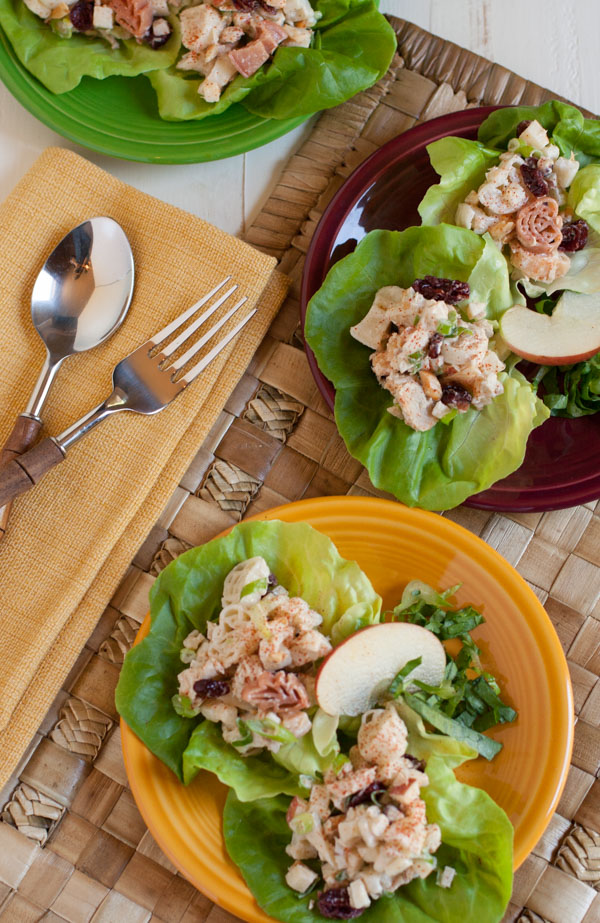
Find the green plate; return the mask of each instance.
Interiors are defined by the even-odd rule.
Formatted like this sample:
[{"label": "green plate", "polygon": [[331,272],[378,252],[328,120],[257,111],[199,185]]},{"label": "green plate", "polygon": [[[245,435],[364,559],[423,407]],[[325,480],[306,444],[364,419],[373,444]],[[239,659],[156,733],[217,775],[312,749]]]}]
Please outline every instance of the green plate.
[{"label": "green plate", "polygon": [[0,78],[15,97],[28,111],[57,133],[94,151],[129,160],[156,163],[195,163],[222,159],[250,151],[282,136],[304,122],[306,118],[284,120],[264,119],[250,113],[239,104],[232,106],[223,113],[200,121],[168,122],[159,117],[154,91],[146,77],[111,77],[101,80],[85,77],[74,90],[58,95],[52,94],[21,64],[3,31],[0,28]]}]

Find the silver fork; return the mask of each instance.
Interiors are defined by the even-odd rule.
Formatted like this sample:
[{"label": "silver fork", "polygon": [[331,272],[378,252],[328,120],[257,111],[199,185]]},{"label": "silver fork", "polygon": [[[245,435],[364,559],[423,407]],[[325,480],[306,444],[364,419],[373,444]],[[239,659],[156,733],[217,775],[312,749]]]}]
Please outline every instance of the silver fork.
[{"label": "silver fork", "polygon": [[[117,364],[113,371],[113,391],[105,401],[56,437],[48,437],[33,448],[4,466],[0,472],[0,507],[31,488],[54,466],[64,460],[68,449],[101,422],[117,412],[126,410],[144,414],[154,414],[165,408],[203,371],[240,331],[256,312],[252,310],[230,330],[195,364],[187,372],[183,370],[248,299],[244,296],[235,304],[209,329],[174,361],[170,359],[230,297],[239,288],[235,283],[215,300],[203,313],[188,324],[190,320],[202,308],[232,279],[229,275],[200,300]],[[181,328],[183,328],[170,343],[165,342]]]}]

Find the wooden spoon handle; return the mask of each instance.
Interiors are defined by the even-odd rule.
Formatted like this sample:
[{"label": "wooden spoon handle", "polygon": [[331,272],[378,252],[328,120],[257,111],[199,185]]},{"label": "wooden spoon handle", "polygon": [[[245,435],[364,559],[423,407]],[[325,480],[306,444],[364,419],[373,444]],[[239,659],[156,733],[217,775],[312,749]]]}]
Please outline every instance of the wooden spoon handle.
[{"label": "wooden spoon handle", "polygon": [[52,438],[46,438],[24,454],[14,458],[0,470],[0,506],[4,506],[21,494],[32,488],[49,470],[65,458],[64,452]]},{"label": "wooden spoon handle", "polygon": [[[0,453],[0,468],[4,466],[28,450],[35,442],[42,425],[40,420],[26,415],[19,415],[13,428]],[[0,541],[5,534],[11,511],[12,503],[0,508]]]}]

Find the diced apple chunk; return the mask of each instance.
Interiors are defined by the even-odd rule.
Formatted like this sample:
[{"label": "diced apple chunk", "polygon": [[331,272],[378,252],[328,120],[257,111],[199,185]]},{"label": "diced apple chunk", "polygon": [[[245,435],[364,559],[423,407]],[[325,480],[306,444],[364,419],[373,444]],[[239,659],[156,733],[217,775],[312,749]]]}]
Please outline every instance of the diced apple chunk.
[{"label": "diced apple chunk", "polygon": [[317,880],[318,875],[300,861],[295,861],[287,872],[285,878],[286,882],[290,888],[300,893],[304,893]]}]

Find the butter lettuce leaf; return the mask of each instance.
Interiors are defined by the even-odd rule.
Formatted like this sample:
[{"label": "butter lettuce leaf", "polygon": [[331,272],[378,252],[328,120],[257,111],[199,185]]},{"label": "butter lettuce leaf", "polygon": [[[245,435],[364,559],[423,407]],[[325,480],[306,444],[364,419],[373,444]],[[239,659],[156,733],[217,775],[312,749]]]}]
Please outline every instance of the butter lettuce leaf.
[{"label": "butter lettuce leaf", "polygon": [[139,44],[133,39],[119,43],[119,48],[113,50],[105,39],[74,34],[69,38],[62,37],[53,31],[51,27],[27,8],[22,0],[0,0],[0,24],[22,64],[43,84],[52,92],[58,94],[66,92],[76,87],[85,76],[101,79],[114,75],[136,76],[158,68],[168,67],[176,61],[179,51],[179,40],[173,35],[162,49],[152,50],[147,44]]},{"label": "butter lettuce leaf", "polygon": [[[298,783],[298,776],[267,753],[246,757],[237,752],[232,746],[224,741],[218,725],[205,719],[196,726],[183,753],[183,781],[187,784],[192,781],[201,769],[212,772],[224,783],[236,791],[240,800],[247,801],[284,794],[291,795],[301,795],[306,792]],[[296,746],[301,753],[304,749],[304,737]],[[315,767],[322,771],[322,766]]]},{"label": "butter lettuce leaf", "polygon": [[[456,740],[427,733],[421,720],[405,703],[397,706],[409,732],[408,752],[425,761],[430,784],[422,790],[429,822],[440,824],[443,843],[436,854],[439,868],[449,865],[458,872],[449,890],[437,887],[435,871],[426,879],[412,882],[391,895],[385,895],[369,907],[360,918],[366,923],[469,923],[499,923],[510,898],[512,886],[512,852],[513,828],[506,814],[483,790],[458,782],[453,769],[477,755],[474,750]],[[323,918],[308,906],[315,893],[302,897],[285,884],[285,874],[291,862],[284,849],[292,837],[284,817],[290,800],[282,796],[242,804],[232,791],[226,801],[223,821],[226,847],[260,906],[270,916],[285,923],[319,923]]]},{"label": "butter lettuce leaf", "polygon": [[576,107],[557,100],[551,100],[539,106],[519,106],[499,109],[489,115],[481,125],[478,134],[478,140],[488,147],[505,150],[509,140],[516,135],[516,128],[522,120],[538,120],[547,131],[552,140],[559,148],[563,156],[569,157],[572,151],[582,166],[600,159],[600,121],[593,119],[586,119]]},{"label": "butter lettuce leaf", "polygon": [[[440,176],[440,182],[428,189],[418,208],[423,224],[453,223],[457,207],[472,190],[476,190],[484,182],[486,170],[495,165],[511,138],[515,137],[518,124],[523,120],[538,120],[546,129],[551,139],[560,149],[562,154],[569,158],[572,151],[583,168],[577,175],[569,192],[569,203],[595,230],[600,231],[600,216],[598,212],[599,167],[586,165],[600,162],[600,123],[596,120],[585,119],[580,111],[574,107],[558,101],[549,101],[538,107],[509,107],[497,110],[488,116],[480,126],[477,141],[451,136],[432,143],[427,148],[432,166]],[[581,210],[575,207],[573,200],[579,202]]]},{"label": "butter lettuce leaf", "polygon": [[312,8],[324,14],[316,25],[311,48],[279,47],[270,63],[248,78],[237,76],[224,91],[217,103],[208,104],[197,92],[203,78],[196,74],[178,70],[174,67],[154,72],[149,78],[156,92],[161,117],[168,120],[200,119],[222,112],[234,103],[242,103],[250,112],[265,118],[286,119],[306,116],[341,103],[375,83],[387,71],[396,47],[395,33],[387,21],[378,11],[376,0],[318,0]]},{"label": "butter lettuce leaf", "polygon": [[441,178],[439,184],[433,185],[429,188],[419,206],[418,210],[423,224],[430,225],[442,223],[454,223],[456,208],[473,189],[477,189],[484,181],[486,171],[496,163],[500,152],[477,141],[456,137],[445,137],[426,146],[431,164]]},{"label": "butter lettuce leaf", "polygon": [[223,740],[219,726],[200,717],[184,718],[175,712],[170,699],[177,691],[177,675],[184,667],[179,656],[183,641],[193,628],[204,632],[208,620],[218,616],[224,580],[231,569],[240,561],[260,555],[290,595],[298,595],[323,616],[322,630],[336,644],[358,629],[379,621],[381,600],[358,565],[341,557],[331,540],[305,523],[243,522],[225,536],[182,554],[161,572],[150,593],[151,628],[147,637],[127,654],[116,691],[117,710],[148,748],[187,783],[203,768],[216,773],[224,783],[233,787],[241,799],[269,796],[280,792],[297,793],[299,773],[313,775],[324,768],[336,754],[319,755],[310,735],[292,744],[283,745],[275,757],[269,753],[246,759]]},{"label": "butter lettuce leaf", "polygon": [[386,411],[392,403],[392,396],[379,386],[369,362],[370,350],[352,338],[349,331],[368,311],[378,288],[389,285],[410,286],[414,280],[428,274],[472,282],[473,296],[486,304],[488,317],[497,319],[512,303],[507,264],[495,245],[470,231],[442,224],[431,227],[410,228],[402,232],[379,230],[369,233],[352,253],[333,266],[320,290],[313,296],[307,310],[305,336],[315,354],[320,369],[336,388],[335,411],[337,425],[350,453],[366,466],[374,486],[390,492],[408,505],[433,510],[450,509],[515,470],[522,463],[529,433],[550,415],[525,378],[515,368],[501,375],[505,391],[482,410],[457,415],[448,423],[441,422],[425,433],[416,432]]}]

